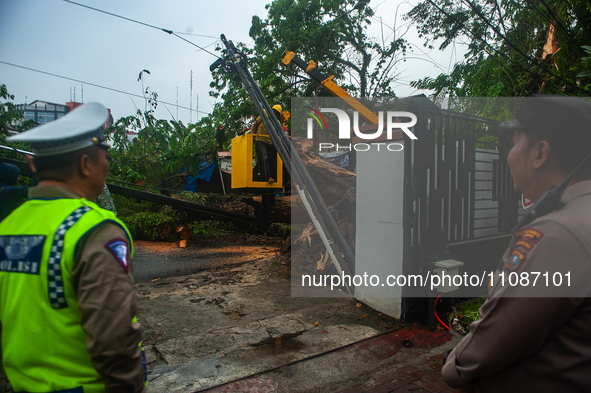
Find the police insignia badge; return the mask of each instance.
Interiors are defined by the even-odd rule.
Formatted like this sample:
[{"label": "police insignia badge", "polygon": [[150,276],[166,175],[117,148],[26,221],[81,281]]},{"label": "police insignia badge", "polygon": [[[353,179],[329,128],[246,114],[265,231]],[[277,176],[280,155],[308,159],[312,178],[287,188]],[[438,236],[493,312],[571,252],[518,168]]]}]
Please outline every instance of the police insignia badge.
[{"label": "police insignia badge", "polygon": [[514,235],[516,239],[513,250],[505,266],[505,272],[513,272],[518,271],[521,265],[526,258],[527,252],[529,252],[539,241],[543,236],[543,233],[533,228],[524,228],[515,232]]},{"label": "police insignia badge", "polygon": [[128,245],[126,240],[119,238],[112,240],[106,244],[105,243],[105,248],[111,252],[111,253],[123,268],[127,274],[129,273],[128,250]]},{"label": "police insignia badge", "polygon": [[525,258],[525,255],[517,250],[515,250],[512,254],[507,263],[505,267],[507,271],[514,271],[518,269],[521,263]]}]

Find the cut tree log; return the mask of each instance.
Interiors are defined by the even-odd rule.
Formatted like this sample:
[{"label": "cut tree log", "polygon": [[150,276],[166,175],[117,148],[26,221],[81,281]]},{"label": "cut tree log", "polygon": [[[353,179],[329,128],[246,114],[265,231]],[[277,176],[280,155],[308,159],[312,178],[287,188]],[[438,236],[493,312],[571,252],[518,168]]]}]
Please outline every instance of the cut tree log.
[{"label": "cut tree log", "polygon": [[186,226],[180,226],[176,228],[176,232],[178,236],[181,240],[186,240],[190,238],[192,234],[192,229]]},{"label": "cut tree log", "polygon": [[165,240],[167,236],[171,233],[172,229],[172,225],[169,223],[163,223],[160,227],[158,231],[158,235],[161,240]]}]

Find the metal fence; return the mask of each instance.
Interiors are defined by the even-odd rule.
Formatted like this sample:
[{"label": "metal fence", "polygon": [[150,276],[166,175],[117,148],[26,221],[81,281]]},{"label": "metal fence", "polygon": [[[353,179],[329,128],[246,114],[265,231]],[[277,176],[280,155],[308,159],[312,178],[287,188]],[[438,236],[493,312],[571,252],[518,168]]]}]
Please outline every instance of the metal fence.
[{"label": "metal fence", "polygon": [[445,253],[445,249],[454,243],[472,241],[507,234],[516,223],[519,215],[518,196],[513,189],[513,182],[505,160],[511,141],[499,129],[499,122],[439,108],[424,97],[406,98],[406,107],[417,115],[418,121],[414,129],[417,140],[409,141],[411,149],[405,149],[406,207],[407,241],[410,251],[411,270],[416,271],[418,266],[424,266],[425,262],[441,259]]}]

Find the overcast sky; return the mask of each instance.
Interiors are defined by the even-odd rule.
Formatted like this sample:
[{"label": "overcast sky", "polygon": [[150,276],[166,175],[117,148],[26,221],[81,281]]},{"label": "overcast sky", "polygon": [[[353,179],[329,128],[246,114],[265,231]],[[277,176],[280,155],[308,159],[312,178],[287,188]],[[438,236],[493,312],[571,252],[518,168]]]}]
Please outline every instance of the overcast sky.
[{"label": "overcast sky", "polygon": [[[142,95],[142,82],[137,79],[143,69],[149,70],[150,74],[143,74],[144,84],[159,94],[160,104],[155,116],[166,119],[178,118],[186,124],[210,112],[215,100],[209,96],[211,77],[208,66],[217,59],[210,54],[160,30],[102,13],[61,0],[0,0],[0,83],[6,84],[16,104],[40,100],[63,104],[74,99],[80,102],[98,101],[110,108],[115,119],[134,114],[137,108],[144,109]],[[253,14],[265,19],[267,13],[264,6],[272,0],[159,0],[75,0],[75,2],[157,27],[171,30],[191,42],[212,52],[222,33],[235,42],[253,43],[248,34]],[[462,56],[453,51],[442,54],[431,50],[428,57],[421,52],[421,40],[412,37],[412,31],[407,37],[419,47],[410,55],[417,58],[402,64],[398,71],[402,73],[395,90],[399,97],[417,93],[407,83],[427,75],[436,76],[442,71],[432,64],[430,58],[435,59],[445,70]],[[397,11],[401,14],[411,9],[411,4],[394,0],[373,0],[368,4],[376,13],[370,33],[381,40],[381,35],[390,40]],[[37,70],[84,82],[77,82],[17,67],[13,65]],[[191,70],[193,74],[193,92],[191,100],[190,86]],[[123,93],[97,87],[91,84],[122,91]]]}]

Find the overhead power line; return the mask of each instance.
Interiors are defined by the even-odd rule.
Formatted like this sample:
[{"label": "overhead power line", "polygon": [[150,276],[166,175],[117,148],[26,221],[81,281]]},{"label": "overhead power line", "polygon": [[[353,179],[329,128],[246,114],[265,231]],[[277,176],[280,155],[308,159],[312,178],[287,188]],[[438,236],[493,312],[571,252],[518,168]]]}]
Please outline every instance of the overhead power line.
[{"label": "overhead power line", "polygon": [[[73,78],[71,78],[56,74],[23,66],[7,62],[0,60],[0,64],[5,64],[10,66],[27,70],[55,77],[72,81],[112,91],[123,94],[140,98],[145,99],[145,97],[141,95],[136,94],[109,87],[96,84]],[[199,112],[208,115],[209,113],[192,109],[184,106],[179,106],[175,103],[171,103],[160,100],[156,100],[159,103],[170,105],[177,106],[182,109]]]},{"label": "overhead power line", "polygon": [[[180,36],[175,32],[171,30],[159,27],[146,23],[133,19],[116,14],[99,9],[82,4],[69,0],[62,0],[65,2],[82,7],[98,12],[102,13],[134,23],[162,31],[170,35],[172,35],[210,54],[215,57],[219,58],[218,55]],[[204,37],[215,38],[217,39],[217,37],[209,36],[202,36]],[[179,34],[184,34],[183,32]]]},{"label": "overhead power line", "polygon": [[206,35],[198,34],[183,32],[175,32],[176,34],[187,35],[202,37],[207,38],[212,38],[218,40],[219,38],[220,37]]}]

